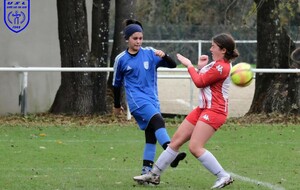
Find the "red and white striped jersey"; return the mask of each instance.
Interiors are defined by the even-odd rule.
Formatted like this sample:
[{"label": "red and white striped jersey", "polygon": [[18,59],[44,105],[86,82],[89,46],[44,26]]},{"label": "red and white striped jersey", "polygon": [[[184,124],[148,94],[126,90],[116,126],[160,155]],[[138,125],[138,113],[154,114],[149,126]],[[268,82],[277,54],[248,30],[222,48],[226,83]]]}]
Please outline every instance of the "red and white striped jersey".
[{"label": "red and white striped jersey", "polygon": [[228,113],[228,100],[230,81],[230,75],[231,63],[227,61],[223,60],[217,60],[219,61],[214,61],[208,64],[201,69],[198,73],[193,67],[188,67],[188,71],[195,85],[200,89],[199,96],[199,108],[207,108],[219,113]]}]

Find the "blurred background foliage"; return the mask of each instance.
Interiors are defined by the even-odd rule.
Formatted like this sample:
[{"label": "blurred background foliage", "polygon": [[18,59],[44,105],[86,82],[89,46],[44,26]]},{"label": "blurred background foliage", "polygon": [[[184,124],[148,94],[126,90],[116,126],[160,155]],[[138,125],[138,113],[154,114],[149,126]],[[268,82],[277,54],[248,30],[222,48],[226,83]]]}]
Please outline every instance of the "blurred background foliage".
[{"label": "blurred background foliage", "polygon": [[[223,32],[231,33],[236,40],[256,40],[257,31],[256,30],[256,13],[260,6],[255,4],[254,1],[242,0],[155,0],[136,0],[136,7],[135,18],[142,22],[144,30],[144,40],[210,40],[216,34]],[[299,0],[284,0],[280,2],[280,15],[281,23],[288,32],[292,39],[298,41],[300,19]],[[181,44],[175,43],[161,43],[157,44],[146,43],[142,46],[152,46],[158,49],[162,49],[172,56],[179,52],[187,56],[196,64],[198,55],[198,44],[192,43],[185,43]],[[234,63],[245,62],[256,64],[256,43],[237,43],[237,48],[241,55]],[[202,44],[202,54],[209,54],[210,43]]]}]

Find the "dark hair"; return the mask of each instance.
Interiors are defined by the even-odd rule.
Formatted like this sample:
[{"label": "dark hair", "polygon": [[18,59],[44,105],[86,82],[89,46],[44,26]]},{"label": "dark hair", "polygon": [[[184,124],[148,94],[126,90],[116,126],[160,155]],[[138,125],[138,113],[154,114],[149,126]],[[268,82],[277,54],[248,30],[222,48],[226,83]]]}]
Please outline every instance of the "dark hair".
[{"label": "dark hair", "polygon": [[143,28],[142,24],[138,21],[134,19],[125,19],[127,20],[123,20],[125,21],[123,22],[125,26],[125,27],[131,24],[139,24],[137,25],[141,26],[142,30]]},{"label": "dark hair", "polygon": [[230,34],[222,33],[217,35],[212,38],[213,42],[217,44],[221,50],[222,49],[225,48],[226,50],[226,54],[225,52],[224,58],[230,61],[232,61],[233,60],[239,56],[239,53],[237,49],[236,50],[236,45],[234,39]]}]

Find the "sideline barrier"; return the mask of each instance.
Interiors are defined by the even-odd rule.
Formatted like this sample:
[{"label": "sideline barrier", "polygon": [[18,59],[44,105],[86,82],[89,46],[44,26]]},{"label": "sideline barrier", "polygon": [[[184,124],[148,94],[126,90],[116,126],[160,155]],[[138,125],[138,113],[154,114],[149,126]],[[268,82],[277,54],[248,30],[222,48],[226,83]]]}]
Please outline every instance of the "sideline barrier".
[{"label": "sideline barrier", "polygon": [[[21,113],[26,116],[27,112],[27,108],[26,91],[28,80],[28,72],[109,72],[113,72],[113,68],[105,67],[101,68],[77,67],[79,68],[69,67],[0,67],[0,71],[8,71],[20,72],[20,79],[21,87],[19,99],[19,104],[21,107]],[[210,44],[212,40],[143,40],[143,44],[152,43],[158,43],[181,44],[198,44],[198,56],[202,55],[202,44]],[[253,69],[253,73],[299,73],[299,69],[258,69]],[[158,75],[158,78],[166,78],[173,79],[171,78],[184,79],[188,79],[190,78],[188,74],[184,75]],[[183,72],[188,70],[183,68],[181,69],[159,69],[160,72]],[[241,43],[245,44],[249,44],[257,43],[257,40],[235,40],[236,44]],[[193,93],[192,82],[190,79],[190,106],[192,109]],[[295,41],[296,45],[300,43],[300,41]],[[114,41],[110,38],[109,43],[111,43]],[[128,116],[127,119],[131,117]]]},{"label": "sideline barrier", "polygon": [[[99,68],[91,67],[0,67],[0,72],[20,72],[21,87],[20,91],[19,100],[19,104],[21,107],[21,113],[25,116],[27,113],[27,96],[28,76],[28,72],[113,72],[113,68],[107,67],[97,67]],[[190,77],[187,73],[187,68],[177,68],[173,69],[163,68],[158,68],[158,78],[167,79],[190,79],[190,106],[192,109],[193,95],[193,83]],[[300,73],[300,69],[251,69],[255,73]],[[172,72],[176,73],[180,72],[184,72],[187,74],[175,75],[161,75],[160,72]],[[127,109],[127,119],[131,119],[131,115],[129,109]]]}]

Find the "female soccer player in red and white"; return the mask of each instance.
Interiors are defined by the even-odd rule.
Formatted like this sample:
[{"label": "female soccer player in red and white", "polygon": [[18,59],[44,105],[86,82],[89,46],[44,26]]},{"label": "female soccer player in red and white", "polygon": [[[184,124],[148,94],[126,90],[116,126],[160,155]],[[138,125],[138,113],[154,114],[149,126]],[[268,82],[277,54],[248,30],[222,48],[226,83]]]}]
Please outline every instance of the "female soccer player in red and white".
[{"label": "female soccer player in red and white", "polygon": [[198,70],[197,72],[189,59],[177,53],[177,58],[182,64],[188,68],[188,71],[195,85],[200,89],[199,96],[199,106],[190,112],[174,134],[167,149],[163,151],[154,165],[152,170],[147,174],[134,177],[134,181],[141,181],[148,182],[158,185],[160,182],[160,175],[170,164],[176,157],[181,146],[189,140],[189,149],[193,156],[198,159],[201,164],[213,174],[217,176],[217,179],[212,188],[222,188],[234,181],[228,172],[226,172],[211,152],[205,149],[204,147],[206,143],[221,126],[225,123],[228,113],[228,97],[230,81],[230,76],[231,62],[240,55],[236,49],[235,42],[231,35],[223,33],[213,37],[210,51],[212,55],[213,61],[208,64],[208,55],[201,55],[198,62]]}]

